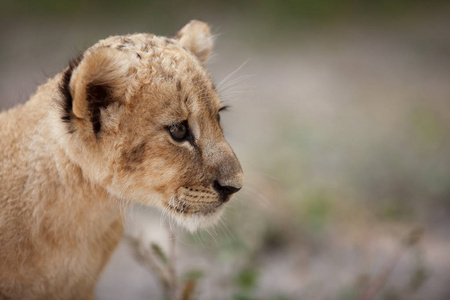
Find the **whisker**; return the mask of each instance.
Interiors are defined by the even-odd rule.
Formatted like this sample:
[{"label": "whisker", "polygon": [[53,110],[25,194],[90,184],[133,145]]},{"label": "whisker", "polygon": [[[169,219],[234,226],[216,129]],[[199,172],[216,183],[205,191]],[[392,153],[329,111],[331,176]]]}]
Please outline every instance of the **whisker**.
[{"label": "whisker", "polygon": [[228,80],[238,72],[247,64],[249,60],[247,60],[243,62],[236,70],[232,72],[223,79],[216,85],[216,89],[219,91],[220,91],[224,83]]},{"label": "whisker", "polygon": [[266,196],[260,193],[255,189],[250,186],[246,185],[242,190],[244,192],[249,192],[250,195],[255,196],[258,200],[262,200],[260,202],[256,202],[264,207],[265,207],[269,206],[271,202]]},{"label": "whisker", "polygon": [[255,76],[254,74],[252,75],[243,75],[231,80],[224,83],[220,88],[219,93],[223,92],[226,88],[228,88],[238,82],[243,82],[241,81],[249,79]]}]

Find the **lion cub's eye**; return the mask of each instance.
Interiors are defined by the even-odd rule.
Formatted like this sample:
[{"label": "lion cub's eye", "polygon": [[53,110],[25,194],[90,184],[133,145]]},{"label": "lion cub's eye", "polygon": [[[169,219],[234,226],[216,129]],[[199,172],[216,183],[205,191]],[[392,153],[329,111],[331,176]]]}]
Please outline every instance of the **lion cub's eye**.
[{"label": "lion cub's eye", "polygon": [[221,107],[218,111],[218,113],[216,117],[217,121],[220,122],[220,112],[225,110],[229,108],[229,106],[225,106]]},{"label": "lion cub's eye", "polygon": [[175,141],[180,142],[181,142],[187,139],[189,133],[188,128],[187,121],[182,122],[177,124],[174,124],[168,127],[168,130],[171,136]]}]

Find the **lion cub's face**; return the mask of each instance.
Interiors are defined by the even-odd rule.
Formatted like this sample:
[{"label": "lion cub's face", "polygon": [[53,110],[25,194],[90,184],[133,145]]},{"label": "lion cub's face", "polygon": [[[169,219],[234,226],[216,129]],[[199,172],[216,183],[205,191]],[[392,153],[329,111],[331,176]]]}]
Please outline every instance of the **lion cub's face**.
[{"label": "lion cub's face", "polygon": [[182,29],[174,40],[145,34],[108,38],[88,49],[80,60],[67,69],[61,84],[61,90],[64,97],[62,118],[68,131],[67,152],[81,167],[88,177],[106,188],[111,194],[128,201],[154,205],[162,208],[191,230],[211,224],[217,220],[225,203],[242,187],[243,175],[239,162],[223,136],[220,123],[220,111],[224,109],[210,77],[204,67],[212,47],[209,29],[203,22],[193,21]]}]

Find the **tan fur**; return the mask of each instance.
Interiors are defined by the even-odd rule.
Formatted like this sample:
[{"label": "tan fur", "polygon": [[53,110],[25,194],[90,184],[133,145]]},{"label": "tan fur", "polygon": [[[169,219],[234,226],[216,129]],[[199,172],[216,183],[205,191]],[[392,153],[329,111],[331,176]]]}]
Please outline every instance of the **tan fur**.
[{"label": "tan fur", "polygon": [[[27,103],[0,114],[0,299],[92,299],[96,280],[121,237],[123,212],[129,203],[140,203],[159,207],[191,230],[214,223],[222,213],[224,198],[212,187],[215,180],[221,185],[241,188],[243,179],[242,170],[233,152],[224,138],[217,117],[221,104],[210,77],[204,67],[212,47],[208,25],[194,20],[182,29],[174,39],[145,34],[110,37],[97,43],[86,51],[78,65],[73,68],[68,87],[73,98],[68,122],[62,120],[64,113],[64,96],[59,89],[68,70],[59,74],[40,87]],[[176,142],[170,136],[167,126],[188,120],[193,142]],[[99,112],[99,131],[95,133],[93,98],[106,94]]]}]

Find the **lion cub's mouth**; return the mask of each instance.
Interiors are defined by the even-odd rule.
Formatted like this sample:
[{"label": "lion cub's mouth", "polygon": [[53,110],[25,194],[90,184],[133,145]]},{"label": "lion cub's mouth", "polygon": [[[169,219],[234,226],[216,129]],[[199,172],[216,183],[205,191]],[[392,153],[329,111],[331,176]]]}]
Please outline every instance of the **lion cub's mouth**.
[{"label": "lion cub's mouth", "polygon": [[166,205],[167,208],[173,212],[183,215],[194,215],[196,214],[205,216],[215,212],[223,204],[228,201],[230,197],[225,197],[216,193],[210,189],[204,186],[200,186],[198,187],[181,187],[178,191],[176,195],[170,199],[170,200]]},{"label": "lion cub's mouth", "polygon": [[220,202],[202,203],[195,203],[184,200],[180,200],[174,197],[173,200],[167,204],[167,208],[177,213],[182,214],[198,214],[207,215],[215,212],[217,208],[224,204]]}]

